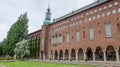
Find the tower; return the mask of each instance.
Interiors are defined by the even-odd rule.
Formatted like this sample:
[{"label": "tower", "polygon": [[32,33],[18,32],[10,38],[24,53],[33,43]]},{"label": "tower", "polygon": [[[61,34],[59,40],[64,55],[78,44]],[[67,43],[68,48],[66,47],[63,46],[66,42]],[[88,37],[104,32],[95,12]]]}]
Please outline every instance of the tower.
[{"label": "tower", "polygon": [[44,25],[49,25],[51,22],[51,15],[50,8],[49,6],[45,15]]}]

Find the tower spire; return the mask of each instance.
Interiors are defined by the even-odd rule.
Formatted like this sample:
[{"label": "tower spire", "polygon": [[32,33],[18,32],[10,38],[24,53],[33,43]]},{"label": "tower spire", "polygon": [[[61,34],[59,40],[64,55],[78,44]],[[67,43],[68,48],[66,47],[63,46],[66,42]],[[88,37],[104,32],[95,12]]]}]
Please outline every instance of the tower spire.
[{"label": "tower spire", "polygon": [[49,1],[47,11],[45,15],[44,25],[49,25],[51,22],[51,18],[50,5],[50,0]]},{"label": "tower spire", "polygon": [[48,8],[50,8],[50,0],[49,0],[48,4]]}]

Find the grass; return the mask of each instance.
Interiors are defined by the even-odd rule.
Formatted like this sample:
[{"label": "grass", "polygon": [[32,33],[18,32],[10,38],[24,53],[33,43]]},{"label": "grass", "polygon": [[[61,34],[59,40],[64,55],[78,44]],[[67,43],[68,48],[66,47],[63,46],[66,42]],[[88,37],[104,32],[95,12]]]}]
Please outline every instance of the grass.
[{"label": "grass", "polygon": [[14,62],[0,62],[0,65],[3,65],[7,67],[96,67],[94,66],[86,65],[82,65],[68,64],[59,64],[53,63],[43,62],[39,62],[25,61],[16,61]]}]

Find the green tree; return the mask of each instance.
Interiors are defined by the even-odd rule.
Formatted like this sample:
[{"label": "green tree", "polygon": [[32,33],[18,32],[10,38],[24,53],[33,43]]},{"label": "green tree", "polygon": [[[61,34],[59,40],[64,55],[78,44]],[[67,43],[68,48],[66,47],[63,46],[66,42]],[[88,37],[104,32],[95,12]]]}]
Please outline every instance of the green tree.
[{"label": "green tree", "polygon": [[2,43],[0,41],[0,57],[2,54]]},{"label": "green tree", "polygon": [[2,43],[3,51],[4,55],[8,55],[13,56],[14,54],[14,52],[15,44],[21,41],[22,41],[22,40],[27,38],[28,30],[28,21],[29,21],[27,17],[27,13],[26,13],[22,15],[20,15],[20,16],[16,22],[12,25],[7,34],[6,40],[5,38]]},{"label": "green tree", "polygon": [[14,49],[15,54],[18,60],[19,59],[23,59],[24,56],[29,55],[30,55],[30,51],[27,49],[29,49],[28,42],[27,40],[22,40],[22,41],[17,43],[15,48]]}]

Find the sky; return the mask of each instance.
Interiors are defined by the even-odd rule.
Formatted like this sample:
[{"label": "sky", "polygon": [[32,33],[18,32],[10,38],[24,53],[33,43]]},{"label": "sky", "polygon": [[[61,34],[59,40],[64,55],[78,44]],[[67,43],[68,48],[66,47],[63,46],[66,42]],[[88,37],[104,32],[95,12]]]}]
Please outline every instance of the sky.
[{"label": "sky", "polygon": [[73,11],[85,6],[95,1],[96,0],[0,0],[0,41],[2,41],[5,37],[6,39],[7,33],[9,30],[12,24],[16,22],[16,21],[20,15],[21,14],[25,13],[26,11],[28,14],[29,21],[28,23],[29,27],[28,30],[29,28],[29,33],[33,32],[37,30],[41,29],[41,27],[43,24],[43,22],[45,18],[45,12],[47,11],[48,5],[50,2],[50,7],[52,15],[52,19],[61,17],[62,16]]}]

